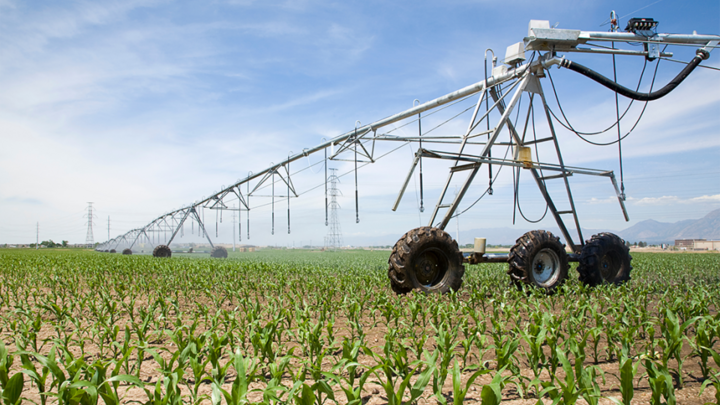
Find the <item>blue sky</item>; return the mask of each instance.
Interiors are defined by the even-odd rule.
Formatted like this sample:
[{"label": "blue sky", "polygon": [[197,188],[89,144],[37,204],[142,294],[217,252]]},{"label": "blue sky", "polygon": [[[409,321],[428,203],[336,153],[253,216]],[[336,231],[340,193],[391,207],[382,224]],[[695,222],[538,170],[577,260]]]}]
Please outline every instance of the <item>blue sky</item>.
[{"label": "blue sky", "polygon": [[[610,10],[616,10],[623,26],[633,16],[656,18],[660,32],[720,34],[720,3],[716,1],[441,1],[201,1],[0,1],[0,228],[0,243],[26,243],[35,241],[36,223],[40,223],[40,240],[85,242],[87,201],[95,202],[94,240],[105,241],[109,216],[111,237],[146,223],[165,212],[182,207],[288,155],[350,130],[357,120],[365,124],[410,108],[414,99],[427,101],[483,79],[484,50],[491,47],[502,59],[507,46],[523,39],[530,19],[545,19],[561,28],[604,31]],[[631,222],[625,222],[606,180],[572,178],[582,227],[617,231],[649,218],[665,222],[699,218],[720,206],[720,71],[698,68],[674,93],[649,104],[641,122],[623,145],[626,191]],[[389,210],[412,159],[408,148],[359,171],[360,223],[355,224],[353,178],[342,177],[341,226],[348,243],[385,235],[382,243],[428,221],[428,213],[418,213],[415,179],[397,213]],[[269,206],[251,212],[251,243],[282,245],[320,244],[326,232],[321,188],[291,201],[292,233],[287,235],[286,201],[276,205],[276,235],[271,235]],[[599,130],[614,121],[614,93],[571,71],[553,69],[558,95],[569,119],[583,131]],[[496,184],[496,193],[460,216],[460,230],[512,226],[511,178],[504,176]],[[588,146],[567,132],[559,134],[567,164],[618,171],[617,147]],[[434,205],[447,172],[444,167],[427,163],[425,206]],[[633,88],[643,65],[640,58],[618,57],[618,81]],[[573,54],[569,58],[609,75],[613,72],[611,58]],[[521,200],[528,217],[540,217],[544,208],[535,189],[525,188]],[[683,66],[663,60],[659,67],[655,89],[669,81]],[[322,182],[322,174],[308,170],[298,177],[297,186],[306,190]],[[232,241],[231,213],[217,227],[220,242]],[[696,48],[673,47],[674,59],[690,61]],[[485,189],[485,173],[467,197],[467,205]],[[554,226],[546,220],[539,225],[518,222],[518,230]],[[720,50],[703,64],[720,68]],[[546,79],[543,83],[552,107],[554,98]],[[629,114],[631,124],[641,111],[635,105]],[[296,167],[317,162],[317,155]],[[336,163],[342,173],[350,166]]]}]

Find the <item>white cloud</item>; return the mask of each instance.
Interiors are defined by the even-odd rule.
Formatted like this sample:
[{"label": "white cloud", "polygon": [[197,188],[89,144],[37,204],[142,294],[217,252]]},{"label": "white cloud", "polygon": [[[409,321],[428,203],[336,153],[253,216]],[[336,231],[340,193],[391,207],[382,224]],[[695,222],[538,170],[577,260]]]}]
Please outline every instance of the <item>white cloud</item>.
[{"label": "white cloud", "polygon": [[[257,172],[284,158],[290,149],[298,152],[351,129],[356,119],[368,123],[410,107],[415,97],[426,101],[482,79],[483,49],[491,45],[502,54],[505,46],[526,32],[526,19],[506,31],[461,22],[455,8],[447,9],[448,18],[410,14],[439,8],[417,3],[382,5],[397,14],[380,14],[375,6],[339,3],[231,1],[239,7],[226,7],[221,0],[197,6],[186,3],[143,1],[39,3],[36,7],[0,0],[0,134],[4,146],[0,151],[0,198],[9,208],[0,214],[0,223],[46,223],[59,213],[81,211],[87,201],[96,201],[99,212],[112,213],[119,229],[125,219],[135,226],[173,208],[201,198],[253,170]],[[718,83],[714,76],[696,72],[661,104],[651,103],[644,121],[623,146],[627,159],[717,147],[718,94],[706,90]],[[362,228],[346,228],[347,232],[375,232],[379,222],[390,229],[416,224],[417,175],[411,183],[398,213],[389,210],[410,166],[412,155],[408,147],[358,172]],[[585,86],[566,94],[569,114],[589,128],[611,121],[614,115],[613,97],[588,97]],[[561,142],[568,165],[615,158],[616,148],[595,148],[563,134]],[[424,160],[426,220],[447,177],[447,162]],[[344,214],[354,220],[354,182],[351,162],[335,162],[331,165],[351,174],[342,178]],[[323,214],[322,188],[292,202],[294,216]],[[502,172],[489,207],[508,211],[512,201],[510,171]],[[609,192],[592,189],[576,199],[590,204],[617,203],[616,197],[602,198]],[[300,192],[322,183],[323,173],[306,173],[293,179]],[[423,129],[428,130],[463,109],[465,105],[423,118]],[[466,127],[469,113],[439,129],[434,134],[461,134]],[[464,201],[470,204],[487,186],[487,171],[482,171]],[[706,187],[691,195],[714,194],[700,197],[681,197],[696,204],[717,202],[716,190]],[[533,182],[523,197],[529,206],[540,200]],[[659,198],[634,200],[644,206],[673,203]],[[292,165],[295,171],[320,158],[316,155]],[[504,24],[522,17],[514,13],[496,18]],[[263,208],[253,213],[253,221],[269,218]],[[414,136],[417,127],[411,125],[398,132]],[[400,144],[378,145],[378,155]],[[485,208],[469,212],[480,218]],[[462,2],[466,13],[474,2]],[[73,238],[84,240],[84,229]],[[369,225],[371,215],[382,220]]]},{"label": "white cloud", "polygon": [[257,2],[254,0],[225,0],[225,3],[229,5],[236,6],[248,6],[252,5]]},{"label": "white cloud", "polygon": [[[139,8],[155,6],[165,1],[138,1],[91,2],[85,1],[72,3],[55,3],[51,6],[27,9],[21,15],[10,13],[0,17],[8,29],[0,37],[6,40],[10,40],[12,44],[18,45],[25,51],[35,52],[40,50],[55,39],[64,39],[78,36],[89,28],[118,22],[124,19],[129,12]],[[20,11],[16,6],[14,10]]]},{"label": "white cloud", "polygon": [[[720,124],[720,115],[714,113],[720,110],[720,93],[711,89],[720,88],[720,76],[717,72],[697,68],[686,80],[670,93],[661,99],[649,102],[640,122],[633,131],[622,143],[624,157],[633,158],[664,155],[720,147],[720,139],[717,135],[717,129]],[[615,100],[612,92],[583,77],[576,77],[574,72],[552,69],[553,78],[557,87],[558,97],[571,124],[579,131],[592,132],[607,128],[615,121]],[[593,146],[586,143],[570,132],[553,122],[561,142],[561,147],[568,165],[585,166],[589,163],[617,158],[617,143],[606,146]],[[621,123],[623,135],[629,131],[640,115],[644,103],[636,101]],[[554,99],[554,95],[548,80],[543,79],[542,83],[551,109],[561,120],[562,115]],[[617,140],[617,132],[614,128],[604,134],[586,136],[591,142],[610,143]],[[544,117],[535,116],[538,131],[547,127]],[[621,97],[621,113],[630,100]],[[662,62],[660,70],[675,68],[666,62]],[[562,88],[564,83],[578,83],[578,87]],[[656,89],[666,83],[655,82]],[[570,54],[568,58],[580,58],[575,54]],[[581,87],[586,91],[577,91]]]},{"label": "white cloud", "polygon": [[362,57],[364,53],[370,49],[374,41],[374,36],[359,29],[346,26],[333,22],[326,28],[323,36],[316,39],[320,49],[323,49],[326,54],[326,60],[336,63],[345,61],[345,63],[358,61]]},{"label": "white cloud", "polygon": [[646,197],[638,199],[631,198],[628,200],[637,205],[664,205],[673,204],[677,203],[681,201],[679,197],[675,196],[663,196],[659,197]]},{"label": "white cloud", "polygon": [[716,194],[718,195],[706,195],[690,199],[690,201],[695,202],[720,202],[720,194]]},{"label": "white cloud", "polygon": [[586,201],[589,204],[603,204],[612,203],[617,204],[618,202],[618,197],[614,196],[608,196],[610,197],[603,198],[599,198],[593,197]]},{"label": "white cloud", "polygon": [[306,95],[304,95],[294,99],[285,101],[279,104],[267,106],[260,106],[256,108],[252,108],[248,111],[253,114],[256,113],[265,114],[282,112],[282,111],[297,107],[315,103],[338,95],[343,93],[347,93],[347,90],[343,89],[325,89]]},{"label": "white cloud", "polygon": [[628,198],[628,200],[637,205],[662,205],[683,204],[706,203],[716,203],[720,202],[720,194],[715,195],[707,195],[689,198],[681,198],[677,196],[646,197],[638,199],[634,198]]}]

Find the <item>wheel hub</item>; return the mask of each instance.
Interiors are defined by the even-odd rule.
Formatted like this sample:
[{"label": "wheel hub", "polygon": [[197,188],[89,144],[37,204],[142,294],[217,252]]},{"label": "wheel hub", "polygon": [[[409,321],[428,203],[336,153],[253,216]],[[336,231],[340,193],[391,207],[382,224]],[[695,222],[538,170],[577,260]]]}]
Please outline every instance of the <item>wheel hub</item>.
[{"label": "wheel hub", "polygon": [[436,249],[428,249],[419,254],[414,267],[417,280],[420,284],[427,287],[432,287],[441,281],[444,277],[449,265],[448,260],[442,252]]},{"label": "wheel hub", "polygon": [[537,284],[543,286],[552,285],[555,283],[559,273],[560,259],[555,251],[546,248],[536,254],[532,262],[532,267],[533,277]]},{"label": "wheel hub", "polygon": [[604,280],[608,281],[612,281],[615,277],[618,271],[618,261],[616,256],[611,252],[609,252],[601,258],[600,268],[601,274]]}]

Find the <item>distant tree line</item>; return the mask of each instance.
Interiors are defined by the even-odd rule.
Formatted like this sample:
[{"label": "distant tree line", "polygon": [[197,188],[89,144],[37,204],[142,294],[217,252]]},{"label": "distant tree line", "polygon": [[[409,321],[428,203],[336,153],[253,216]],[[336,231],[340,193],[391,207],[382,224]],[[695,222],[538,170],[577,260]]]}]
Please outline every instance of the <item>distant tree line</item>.
[{"label": "distant tree line", "polygon": [[632,243],[628,241],[625,242],[625,243],[628,247],[632,246],[641,247],[648,247],[648,243],[643,241],[635,242]]},{"label": "distant tree line", "polygon": [[[48,248],[64,248],[68,247],[68,241],[64,240],[60,243],[56,243],[51,239],[49,240],[40,242],[40,246],[42,246]],[[33,243],[29,245],[32,248],[36,247],[36,244]]]}]

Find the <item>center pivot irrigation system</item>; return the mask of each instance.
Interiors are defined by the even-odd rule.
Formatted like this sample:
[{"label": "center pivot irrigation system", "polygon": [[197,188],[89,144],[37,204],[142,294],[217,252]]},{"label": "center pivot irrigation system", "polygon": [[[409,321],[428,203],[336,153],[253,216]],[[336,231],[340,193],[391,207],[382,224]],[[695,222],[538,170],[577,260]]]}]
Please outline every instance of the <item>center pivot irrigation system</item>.
[{"label": "center pivot irrigation system", "polygon": [[[613,12],[610,32],[595,32],[551,28],[548,21],[530,20],[527,38],[507,48],[504,64],[498,64],[493,52],[491,75],[487,72],[487,49],[485,79],[474,84],[367,125],[358,125],[352,130],[247,177],[198,202],[162,215],[143,227],[132,230],[98,246],[97,250],[109,252],[122,248],[129,255],[138,243],[151,243],[155,257],[170,257],[169,245],[184,232],[184,224],[190,219],[192,232],[205,237],[213,248],[212,257],[227,257],[227,250],[212,243],[201,213],[205,209],[246,212],[248,236],[251,210],[250,197],[272,198],[271,203],[255,203],[255,207],[273,204],[272,225],[274,234],[275,219],[274,208],[276,198],[288,198],[288,233],[290,229],[290,198],[300,196],[291,178],[301,171],[291,172],[290,165],[313,154],[324,152],[325,181],[326,221],[327,226],[327,179],[328,161],[354,162],[356,219],[358,223],[357,164],[367,165],[384,156],[375,149],[383,143],[415,146],[414,158],[392,209],[396,210],[415,171],[419,168],[420,190],[420,210],[423,210],[422,159],[448,160],[449,174],[431,214],[428,226],[410,230],[398,240],[390,254],[388,276],[395,293],[406,293],[414,289],[430,292],[445,292],[459,289],[463,281],[464,263],[509,262],[508,274],[516,285],[528,284],[552,292],[568,278],[568,262],[577,260],[580,281],[588,285],[619,284],[630,279],[631,257],[623,240],[612,233],[600,233],[584,241],[568,178],[575,175],[605,176],[611,182],[624,217],[628,220],[621,174],[620,188],[613,171],[568,166],[564,164],[552,118],[579,136],[588,135],[575,130],[566,119],[562,122],[548,106],[542,85],[553,66],[573,70],[611,89],[616,95],[617,122],[607,130],[618,127],[618,145],[623,137],[619,129],[621,118],[617,95],[645,102],[665,96],[682,82],[720,42],[719,35],[677,34],[658,34],[656,20],[643,18],[632,18],[621,32]],[[518,189],[521,170],[530,173],[569,248],[570,254],[557,236],[545,230],[530,231],[520,237],[508,254],[485,254],[484,239],[476,238],[475,252],[464,258],[455,240],[444,230],[453,217],[460,215],[458,208],[482,166],[488,167],[489,185],[481,197],[492,192],[493,181],[502,167],[510,167],[513,172],[515,200],[513,210],[518,208]],[[671,45],[697,46],[696,55],[675,78],[659,90],[642,93],[628,88],[560,54],[576,52],[612,55],[615,67],[615,55],[640,55],[646,62],[673,56],[665,49]],[[420,119],[468,99],[472,116],[463,134],[439,135],[421,130]],[[396,129],[414,122],[418,123],[418,136],[396,135]],[[547,125],[536,129],[535,120],[536,109]],[[567,218],[574,223],[577,240],[565,224]],[[275,185],[287,191],[286,195],[276,195]],[[448,193],[451,184],[458,188],[456,193]],[[627,45],[629,49],[619,48],[617,44]]]}]

